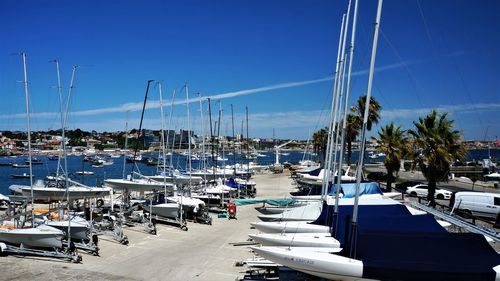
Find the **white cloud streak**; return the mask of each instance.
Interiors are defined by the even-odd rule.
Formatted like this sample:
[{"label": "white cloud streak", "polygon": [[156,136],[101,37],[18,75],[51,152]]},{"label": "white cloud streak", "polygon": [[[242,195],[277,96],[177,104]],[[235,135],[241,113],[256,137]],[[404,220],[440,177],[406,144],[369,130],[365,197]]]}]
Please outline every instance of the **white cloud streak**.
[{"label": "white cloud streak", "polygon": [[493,111],[500,110],[500,103],[480,103],[476,104],[472,104],[450,105],[443,105],[435,107],[424,108],[406,109],[394,109],[382,110],[381,115],[382,119],[386,119],[391,120],[402,118],[415,118],[424,116],[430,113],[434,109],[442,113],[447,112],[451,114],[455,114],[459,113],[464,114],[473,112],[477,110],[484,111]]},{"label": "white cloud streak", "polygon": [[[333,76],[328,76],[323,78],[308,80],[282,83],[260,87],[252,89],[248,89],[229,92],[201,97],[204,99],[208,98],[216,100],[231,98],[282,89],[298,87],[326,82],[333,80]],[[132,112],[142,110],[143,102],[133,102],[111,107],[93,109],[70,112],[70,116],[92,116],[111,113],[121,113],[129,111]],[[413,60],[386,65],[376,68],[376,71],[382,71],[399,68],[409,65],[421,63],[423,60]],[[30,114],[34,118],[54,118],[61,114],[57,112],[39,112]],[[14,114],[8,114],[0,115],[0,119],[13,119],[24,118],[26,117],[24,113],[18,113]],[[160,103],[159,100],[149,100],[146,107],[148,109],[156,109],[160,107]],[[365,69],[365,70],[355,71],[351,74],[354,76],[366,75],[369,71]],[[174,105],[187,104],[185,99],[179,99],[173,102]],[[190,103],[196,103],[200,100],[197,98],[190,98],[187,102]],[[169,107],[172,103],[170,102],[164,102],[164,107]]]}]

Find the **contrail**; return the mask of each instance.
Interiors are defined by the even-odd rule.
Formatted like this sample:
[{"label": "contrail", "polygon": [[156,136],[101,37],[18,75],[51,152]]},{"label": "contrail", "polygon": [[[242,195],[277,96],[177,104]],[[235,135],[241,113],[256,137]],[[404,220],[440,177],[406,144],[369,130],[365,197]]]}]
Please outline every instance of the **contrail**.
[{"label": "contrail", "polygon": [[[235,91],[208,96],[204,96],[203,98],[220,99],[230,98],[281,89],[305,86],[308,85],[321,83],[333,80],[333,76],[329,76],[317,79],[316,79],[293,82],[289,82],[271,85],[250,89]],[[133,112],[142,110],[143,102],[137,102],[135,103],[128,103],[112,107],[75,111],[70,113],[71,116],[90,116],[111,113],[125,112],[129,111]],[[398,68],[408,65],[421,63],[423,60],[416,60],[412,61],[402,62],[387,65],[376,68],[376,71],[381,71]],[[61,114],[57,112],[40,112],[38,113],[32,113],[31,117],[42,118],[52,118]],[[25,114],[21,113],[13,114],[0,115],[0,119],[25,118]],[[174,105],[199,102],[198,97],[187,100],[180,99],[173,102]],[[152,109],[159,108],[160,104],[158,100],[152,100],[147,103],[147,109]],[[353,76],[358,76],[367,74],[369,70],[361,70],[352,73]],[[166,103],[165,107],[170,106],[171,103]]]}]

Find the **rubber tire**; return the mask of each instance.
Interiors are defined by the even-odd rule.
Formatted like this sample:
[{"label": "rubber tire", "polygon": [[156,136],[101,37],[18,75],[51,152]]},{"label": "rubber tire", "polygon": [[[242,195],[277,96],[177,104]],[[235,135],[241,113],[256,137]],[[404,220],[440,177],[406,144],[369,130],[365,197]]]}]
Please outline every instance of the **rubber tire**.
[{"label": "rubber tire", "polygon": [[444,195],[440,194],[437,194],[436,197],[436,199],[440,200],[444,200],[444,198],[445,200]]},{"label": "rubber tire", "polygon": [[96,206],[97,208],[101,208],[104,204],[104,200],[102,199],[98,199],[96,202]]},{"label": "rubber tire", "polygon": [[415,192],[411,192],[410,195],[414,197],[418,197],[417,193]]}]

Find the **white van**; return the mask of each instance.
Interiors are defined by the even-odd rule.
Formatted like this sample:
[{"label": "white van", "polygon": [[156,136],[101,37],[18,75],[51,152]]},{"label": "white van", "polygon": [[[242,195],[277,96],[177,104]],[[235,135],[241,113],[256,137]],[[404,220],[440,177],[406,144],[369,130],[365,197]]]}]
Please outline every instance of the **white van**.
[{"label": "white van", "polygon": [[500,194],[493,193],[471,192],[456,192],[455,195],[455,201],[453,207],[454,209],[458,209],[470,214],[477,216],[491,218],[496,219],[498,214],[500,213]]}]

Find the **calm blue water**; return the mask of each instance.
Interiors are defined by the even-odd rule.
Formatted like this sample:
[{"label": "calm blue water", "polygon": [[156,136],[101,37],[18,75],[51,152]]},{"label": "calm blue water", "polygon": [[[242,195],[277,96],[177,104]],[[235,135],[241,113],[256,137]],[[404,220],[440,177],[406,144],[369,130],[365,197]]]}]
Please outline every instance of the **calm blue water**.
[{"label": "calm blue water", "polygon": [[[123,157],[113,159],[114,164],[100,168],[91,167],[91,162],[83,162],[83,156],[68,156],[68,169],[72,179],[88,185],[100,185],[105,178],[122,178],[123,166]],[[10,174],[16,174],[29,173],[29,168],[14,168],[10,166],[0,166],[0,193],[5,194],[9,194],[8,187],[12,184],[29,184],[29,179],[13,179]],[[56,173],[57,160],[49,160],[45,155],[37,157],[43,161],[43,165],[33,165],[33,173],[36,179],[44,179],[47,175]],[[289,155],[284,155],[280,156],[281,162],[287,161],[291,163],[296,163],[304,158],[303,152],[297,151],[291,151]],[[488,150],[469,150],[467,157],[467,161],[478,160],[488,158]],[[260,157],[252,161],[264,165],[268,165],[274,163],[274,152],[263,152],[267,157]],[[184,170],[186,165],[186,158],[178,155],[174,153],[173,160],[173,165],[178,169]],[[137,163],[140,172],[145,175],[152,175],[156,173],[156,166],[148,166],[143,163]],[[0,157],[0,163],[23,163],[26,158],[22,157],[11,158],[7,157]],[[82,170],[93,171],[95,175],[87,176],[79,176],[74,173]],[[500,159],[500,150],[490,150],[491,157],[495,159]],[[228,154],[226,164],[230,165],[234,163],[234,157]],[[235,158],[237,163],[247,163],[249,160],[241,160],[238,153]],[[126,167],[127,174],[131,172],[133,165],[127,162]],[[379,161],[384,159],[372,159],[366,158],[367,163]],[[358,157],[358,152],[353,151],[353,164]],[[193,168],[199,168],[199,162],[193,161]],[[307,159],[316,160],[314,156],[306,156]],[[156,157],[159,155],[144,155],[145,158],[149,156]]]}]

